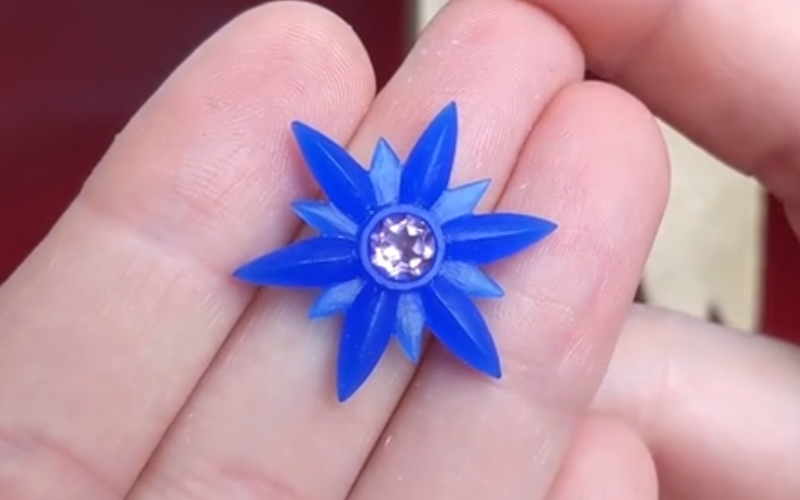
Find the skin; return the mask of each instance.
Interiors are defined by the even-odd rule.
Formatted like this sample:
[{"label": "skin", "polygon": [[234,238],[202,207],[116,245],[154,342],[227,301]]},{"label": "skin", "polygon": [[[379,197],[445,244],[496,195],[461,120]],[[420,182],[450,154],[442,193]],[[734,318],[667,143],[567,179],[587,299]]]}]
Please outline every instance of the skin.
[{"label": "skin", "polygon": [[[790,63],[800,44],[794,24],[800,5],[792,0],[747,1],[605,0],[453,0],[425,31],[391,82],[377,94],[367,53],[349,27],[329,12],[306,3],[276,2],[248,12],[217,33],[189,58],[131,120],[51,233],[0,291],[0,498],[84,500],[283,499],[304,500],[440,498],[478,499],[787,500],[800,497],[800,390],[800,351],[790,345],[630,304],[668,196],[668,158],[652,113],[657,113],[742,171],[755,176],[783,200],[796,228],[800,226],[800,104],[793,86],[800,68]],[[336,402],[332,385],[337,323],[307,323],[308,294],[254,289],[232,280],[230,271],[250,258],[290,242],[300,230],[289,201],[317,194],[289,134],[288,122],[298,118],[324,131],[366,161],[378,136],[386,136],[404,155],[423,126],[444,103],[457,100],[463,125],[455,183],[491,176],[494,181],[481,209],[528,212],[559,221],[560,231],[539,246],[490,270],[508,292],[502,301],[481,304],[503,355],[505,375],[499,383],[472,373],[432,343],[417,370],[393,347],[369,382],[345,406]],[[586,66],[607,78],[609,83],[581,82]]]}]

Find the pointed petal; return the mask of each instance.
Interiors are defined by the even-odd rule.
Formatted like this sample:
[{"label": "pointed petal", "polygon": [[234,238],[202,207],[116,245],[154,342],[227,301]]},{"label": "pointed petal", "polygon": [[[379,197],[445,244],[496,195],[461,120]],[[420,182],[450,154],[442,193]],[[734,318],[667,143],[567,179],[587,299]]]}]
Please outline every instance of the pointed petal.
[{"label": "pointed petal", "polygon": [[440,275],[447,279],[451,283],[465,293],[474,297],[491,298],[498,298],[504,295],[503,289],[491,278],[475,265],[457,261],[446,261],[442,264]]},{"label": "pointed petal", "polygon": [[375,285],[368,285],[362,289],[345,316],[339,348],[337,386],[339,401],[346,401],[358,390],[373,371],[382,357],[388,345],[397,315],[397,294],[382,289]]},{"label": "pointed petal", "polygon": [[301,200],[293,202],[292,207],[299,217],[303,219],[307,224],[324,235],[331,236],[354,237],[358,229],[357,225],[334,206],[331,203],[313,200]]},{"label": "pointed petal", "polygon": [[419,362],[421,354],[423,342],[423,332],[425,320],[425,314],[420,297],[415,293],[404,293],[399,299],[397,315],[396,337],[408,359],[415,364]]},{"label": "pointed petal", "polygon": [[249,283],[265,286],[325,287],[355,278],[362,270],[357,254],[354,242],[346,239],[329,237],[317,237],[298,242],[261,257],[239,268],[234,274],[238,278]]},{"label": "pointed petal", "polygon": [[510,214],[497,213],[467,216],[456,219],[444,225],[442,229],[448,244],[447,249],[448,259],[462,261],[475,264],[484,264],[496,261],[514,254],[543,239],[556,229],[556,224],[546,220],[521,214]]},{"label": "pointed petal", "polygon": [[453,189],[445,191],[432,208],[432,212],[439,222],[441,224],[465,215],[471,214],[485,193],[490,183],[489,179],[475,182]]},{"label": "pointed petal", "polygon": [[297,142],[310,170],[327,197],[338,209],[353,220],[359,222],[366,218],[370,207],[375,205],[375,194],[367,172],[345,149],[318,131],[300,122],[293,122],[292,127]]},{"label": "pointed petal", "polygon": [[399,191],[401,171],[401,165],[400,160],[395,152],[390,145],[385,139],[381,138],[378,142],[373,157],[369,174],[372,183],[374,187],[378,206],[383,206],[397,202],[399,195]]},{"label": "pointed petal", "polygon": [[310,319],[319,319],[339,313],[348,309],[356,298],[365,285],[364,280],[357,278],[346,282],[337,284],[329,288],[322,292],[311,307],[309,314]]},{"label": "pointed petal", "polygon": [[455,158],[458,129],[456,103],[450,103],[436,116],[420,137],[407,158],[402,174],[400,193],[400,199],[401,203],[416,204],[429,209],[434,204],[446,189],[449,182]]},{"label": "pointed petal", "polygon": [[496,347],[483,317],[470,299],[462,292],[443,278],[436,278],[421,294],[428,324],[434,336],[455,355],[470,366],[486,374],[497,378],[501,376],[500,363]]}]

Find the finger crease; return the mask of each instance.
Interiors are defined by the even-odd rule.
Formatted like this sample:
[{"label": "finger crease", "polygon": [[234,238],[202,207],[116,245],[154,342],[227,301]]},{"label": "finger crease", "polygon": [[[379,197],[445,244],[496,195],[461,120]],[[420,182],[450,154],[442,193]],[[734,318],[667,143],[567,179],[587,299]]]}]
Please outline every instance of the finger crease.
[{"label": "finger crease", "polygon": [[[31,500],[42,498],[43,489],[61,498],[119,498],[124,494],[125,488],[118,484],[78,452],[74,450],[67,444],[41,430],[18,428],[12,429],[0,427],[0,499]],[[55,490],[48,490],[49,486],[42,483],[43,478],[68,478],[68,484],[60,482],[54,486]]]}]

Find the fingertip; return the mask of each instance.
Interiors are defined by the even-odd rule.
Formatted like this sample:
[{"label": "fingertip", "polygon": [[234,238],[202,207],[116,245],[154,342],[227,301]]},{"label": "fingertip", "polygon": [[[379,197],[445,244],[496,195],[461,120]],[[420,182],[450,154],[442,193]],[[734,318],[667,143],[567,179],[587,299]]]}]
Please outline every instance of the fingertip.
[{"label": "fingertip", "polygon": [[[170,77],[130,122],[85,186],[81,198],[98,213],[174,250],[201,253],[200,261],[221,261],[220,267],[229,266],[257,245],[263,244],[264,234],[250,229],[293,196],[307,196],[314,188],[306,170],[297,167],[302,163],[292,134],[292,121],[310,123],[346,144],[373,100],[375,89],[375,77],[366,51],[351,27],[330,11],[308,2],[272,2],[240,14],[196,50]],[[242,252],[232,255],[230,243],[218,235],[225,232],[242,237]]]},{"label": "fingertip", "polygon": [[632,147],[641,147],[647,149],[652,160],[641,164],[640,168],[647,171],[653,185],[657,187],[654,192],[660,204],[665,205],[668,197],[670,178],[669,151],[662,129],[653,112],[646,104],[633,94],[616,85],[600,81],[587,81],[575,86],[578,94],[575,98],[597,107],[600,114],[604,114],[607,118],[609,127],[618,127],[620,131],[621,146],[625,147],[625,141]]},{"label": "fingertip", "polygon": [[527,0],[532,4],[543,9],[555,17],[568,28],[579,41],[586,54],[588,64],[592,71],[600,76],[609,77],[629,64],[666,21],[674,14],[675,0],[653,0],[645,2],[638,0],[603,0],[599,1],[575,0]]},{"label": "fingertip", "polygon": [[548,500],[569,500],[581,498],[594,498],[600,500],[656,500],[658,496],[658,482],[654,461],[647,447],[638,435],[620,421],[605,417],[593,416],[586,419],[580,426],[548,496]]},{"label": "fingertip", "polygon": [[215,45],[223,46],[229,43],[238,49],[229,62],[232,67],[238,63],[253,64],[246,59],[254,58],[256,63],[260,58],[264,63],[272,57],[286,63],[297,63],[297,56],[272,52],[265,54],[261,50],[267,45],[273,46],[276,37],[283,39],[284,43],[277,46],[274,50],[284,50],[308,57],[304,62],[314,64],[323,59],[342,67],[342,72],[351,72],[354,78],[349,84],[364,88],[371,94],[375,88],[375,77],[369,55],[353,27],[332,11],[318,4],[304,1],[289,0],[269,2],[245,11],[230,22],[197,51],[212,50]]},{"label": "fingertip", "polygon": [[[561,141],[561,153],[572,157],[579,149],[594,150],[596,156],[584,158],[585,168],[591,169],[595,184],[593,190],[600,195],[611,197],[624,185],[627,191],[635,190],[647,198],[648,212],[655,215],[658,220],[665,210],[669,192],[670,180],[669,156],[666,142],[659,124],[650,109],[637,98],[618,86],[600,81],[585,81],[565,87],[552,101],[543,119],[559,123],[556,128],[560,130],[547,133],[560,134],[553,138]],[[580,192],[589,188],[578,183],[572,199],[579,201]],[[578,136],[586,136],[587,143],[580,146],[574,143]],[[592,164],[604,165],[602,169],[592,168]],[[618,221],[621,228],[625,226],[626,221]]]},{"label": "fingertip", "polygon": [[[188,105],[197,108],[197,98],[202,97],[203,111],[214,111],[229,107],[243,107],[243,100],[252,99],[268,88],[271,80],[283,77],[289,72],[303,66],[302,77],[286,90],[301,94],[320,93],[331,98],[328,106],[334,108],[343,95],[359,97],[364,101],[358,110],[363,113],[369,105],[376,89],[376,79],[368,52],[351,26],[330,10],[310,2],[294,1],[275,1],[244,11],[215,33],[181,64],[151,101],[162,105],[173,105],[185,99]],[[286,121],[301,121],[314,114],[306,112],[285,117]],[[280,102],[289,101],[292,96],[275,94],[269,97]],[[143,108],[142,113],[158,112],[157,104],[149,104]],[[341,120],[349,120],[345,114]]]}]

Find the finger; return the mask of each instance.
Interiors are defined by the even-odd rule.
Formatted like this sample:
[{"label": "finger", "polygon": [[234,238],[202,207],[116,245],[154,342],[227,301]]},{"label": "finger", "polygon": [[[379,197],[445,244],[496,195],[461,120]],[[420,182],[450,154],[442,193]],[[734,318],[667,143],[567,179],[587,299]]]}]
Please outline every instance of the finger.
[{"label": "finger", "polygon": [[795,59],[800,45],[800,32],[796,28],[796,21],[800,16],[800,4],[794,0],[733,1],[625,0],[528,0],[533,4],[547,9],[565,23],[583,44],[591,69],[637,95],[657,113],[724,160],[759,178],[789,205],[800,204],[800,95],[796,90],[800,66],[786,63]]},{"label": "finger", "polygon": [[[300,163],[288,133],[288,121],[297,117],[317,122],[337,138],[346,141],[373,95],[373,78],[365,51],[345,24],[317,7],[295,3],[275,3],[241,16],[193,55],[146,105],[122,133],[84,189],[48,237],[0,292],[0,498],[121,499],[252,295],[250,291],[229,279],[231,269],[255,251],[284,243],[295,232],[287,206],[294,196],[312,193],[313,186]],[[275,218],[269,226],[263,223],[268,215]]]},{"label": "finger", "polygon": [[[254,495],[314,499],[344,498],[414,370],[394,346],[371,379],[344,406],[336,401],[334,371],[339,322],[331,321],[310,323],[307,317],[311,296],[280,290],[265,290],[251,309],[176,426],[133,497],[138,500],[183,498],[199,495],[234,500]],[[583,70],[579,48],[557,23],[515,0],[502,1],[489,6],[481,0],[466,0],[450,3],[426,30],[403,65],[374,103],[350,148],[364,163],[370,158],[378,136],[385,135],[403,158],[426,124],[450,99],[458,102],[460,133],[454,185],[489,177],[494,181],[485,201],[492,205],[499,195],[529,131],[543,107],[558,88],[581,79]]]},{"label": "finger", "polygon": [[650,113],[629,95],[604,84],[584,83],[562,90],[534,129],[497,209],[505,211],[539,214],[559,224],[559,230],[536,250],[497,268],[496,275],[507,291],[505,298],[484,308],[504,360],[504,377],[499,381],[473,376],[436,346],[430,351],[385,433],[383,444],[376,449],[353,494],[353,500],[380,498],[543,499],[562,459],[576,421],[581,419],[602,377],[621,324],[632,298],[665,203],[667,187],[667,161],[662,139]]},{"label": "finger", "polygon": [[648,450],[636,434],[618,421],[612,419],[593,417],[585,420],[578,429],[564,462],[548,495],[546,500],[658,500],[658,489],[654,463]]},{"label": "finger", "polygon": [[666,500],[700,500],[710,498],[724,498],[730,500],[787,500],[800,498],[800,476],[796,473],[800,459],[800,428],[797,424],[800,417],[800,349],[765,337],[731,330],[679,315],[636,307],[629,317],[606,377],[593,405],[596,410],[621,418],[640,433],[655,457],[663,495]]}]

